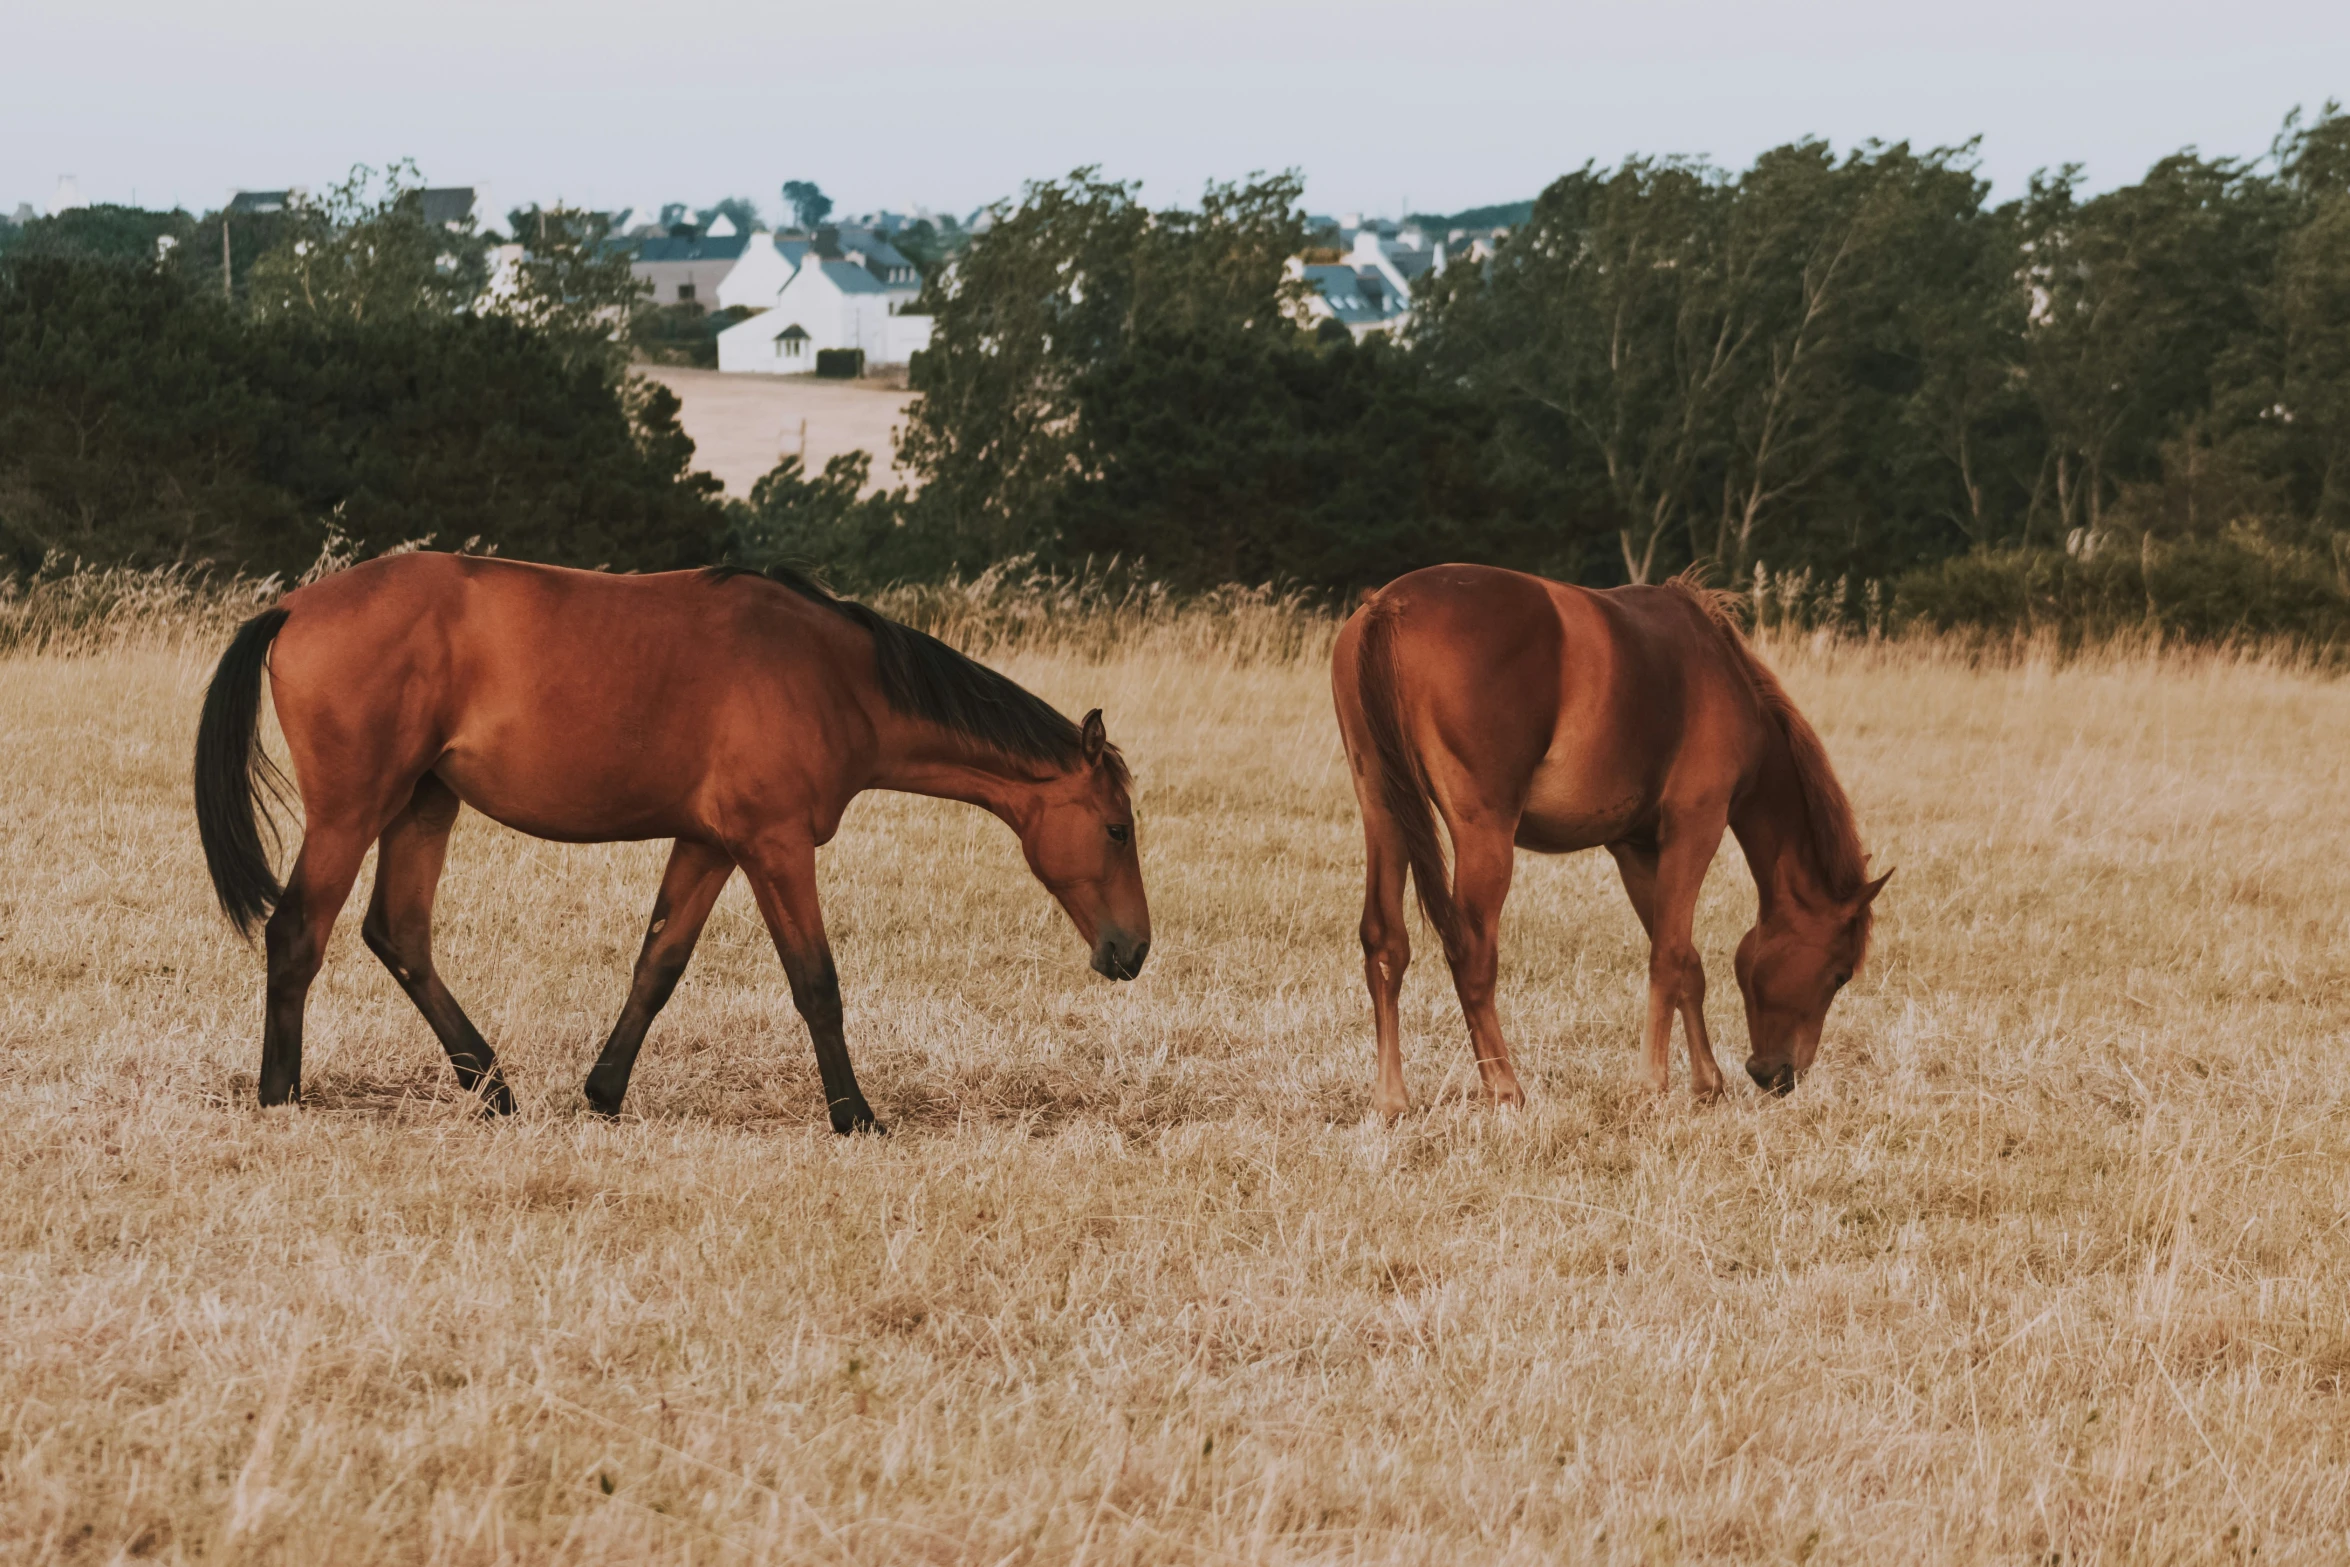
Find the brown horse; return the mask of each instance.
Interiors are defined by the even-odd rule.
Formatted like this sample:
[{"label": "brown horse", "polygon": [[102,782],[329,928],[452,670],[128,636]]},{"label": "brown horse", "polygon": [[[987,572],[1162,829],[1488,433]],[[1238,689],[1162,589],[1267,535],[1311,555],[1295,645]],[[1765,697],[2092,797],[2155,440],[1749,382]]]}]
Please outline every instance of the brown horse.
[{"label": "brown horse", "polygon": [[[1673,1016],[1684,1023],[1694,1092],[1711,1097],[1723,1086],[1703,1022],[1704,972],[1691,935],[1698,892],[1726,828],[1736,833],[1758,885],[1759,912],[1735,959],[1750,1030],[1749,1077],[1782,1095],[1811,1067],[1829,1004],[1866,956],[1872,903],[1887,878],[1869,882],[1851,809],[1815,733],[1748,647],[1718,598],[1684,581],[1595,592],[1493,568],[1451,565],[1410,573],[1375,595],[1343,628],[1332,660],[1335,702],[1366,831],[1369,865],[1361,936],[1377,1034],[1376,1108],[1392,1119],[1409,1109],[1399,1047],[1398,996],[1410,950],[1402,910],[1406,870],[1446,951],[1486,1092],[1499,1103],[1523,1103],[1494,1006],[1499,918],[1519,846],[1550,854],[1606,846],[1651,942],[1645,1064],[1652,1088],[1667,1089]],[[1436,815],[1452,839],[1454,870],[1448,878]]]},{"label": "brown horse", "polygon": [[[522,832],[567,843],[675,838],[626,1003],[585,1086],[594,1109],[616,1115],[645,1033],[682,973],[710,910],[737,865],[744,870],[812,1038],[835,1131],[878,1130],[846,1053],[840,992],[817,898],[814,860],[856,794],[879,787],[965,801],[995,813],[1018,834],[1031,870],[1062,904],[1106,977],[1130,979],[1145,961],[1150,930],[1124,764],[1095,710],[1077,725],[1017,685],[937,641],[789,573],[694,572],[623,576],[423,552],[369,562],[301,589],[240,628],[207,689],[195,757],[196,814],[221,907],[242,932],[266,916],[267,990],[259,1096],[265,1106],[298,1099],[305,998],[369,844],[380,853],[363,935],[438,1035],[462,1086],[502,1113],[513,1105],[492,1051],[436,974],[429,936],[434,893],[461,801]],[[282,890],[262,842],[262,793],[276,781],[258,742],[260,678],[265,665],[301,796],[305,836]]]}]

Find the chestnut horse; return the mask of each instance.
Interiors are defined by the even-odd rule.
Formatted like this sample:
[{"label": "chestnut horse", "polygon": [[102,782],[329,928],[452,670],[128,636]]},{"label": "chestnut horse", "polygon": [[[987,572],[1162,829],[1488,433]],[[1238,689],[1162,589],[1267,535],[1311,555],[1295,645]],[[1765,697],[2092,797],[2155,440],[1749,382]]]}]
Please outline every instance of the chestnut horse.
[{"label": "chestnut horse", "polygon": [[[791,574],[718,571],[626,576],[419,552],[369,562],[297,590],[237,632],[204,697],[194,788],[202,843],[221,907],[242,932],[266,916],[267,988],[258,1097],[265,1106],[298,1100],[305,998],[369,844],[380,851],[363,937],[432,1026],[464,1087],[500,1113],[513,1107],[493,1052],[437,975],[429,937],[434,893],[461,801],[520,831],[566,843],[675,838],[625,1004],[585,1087],[593,1109],[616,1115],[646,1032],[680,977],[711,908],[737,865],[744,870],[812,1039],[834,1130],[879,1129],[851,1070],[840,992],[817,897],[814,859],[856,794],[879,787],[965,801],[995,813],[1017,833],[1031,870],[1060,902],[1108,978],[1129,979],[1141,969],[1151,934],[1124,765],[1096,710],[1076,725],[1026,690],[935,640]],[[282,890],[264,851],[262,793],[277,781],[257,737],[264,664],[302,800],[304,839]]]},{"label": "chestnut horse", "polygon": [[[1501,1104],[1523,1103],[1494,1004],[1499,919],[1518,846],[1553,854],[1606,846],[1651,942],[1645,1060],[1651,1087],[1666,1090],[1674,1015],[1685,1025],[1693,1091],[1712,1097],[1723,1085],[1703,1021],[1704,972],[1691,935],[1698,892],[1726,828],[1737,835],[1759,889],[1759,914],[1735,958],[1750,1031],[1749,1077],[1784,1095],[1812,1065],[1828,1005],[1866,956],[1872,903],[1887,878],[1870,882],[1851,809],[1815,733],[1746,644],[1719,598],[1686,581],[1594,592],[1500,569],[1451,564],[1411,573],[1376,594],[1343,627],[1332,661],[1335,702],[1366,831],[1368,868],[1361,936],[1377,1034],[1376,1108],[1391,1119],[1409,1109],[1400,1056],[1398,997],[1410,951],[1402,908],[1407,869],[1451,967],[1486,1093]],[[1452,840],[1454,868],[1448,877],[1437,816]]]}]

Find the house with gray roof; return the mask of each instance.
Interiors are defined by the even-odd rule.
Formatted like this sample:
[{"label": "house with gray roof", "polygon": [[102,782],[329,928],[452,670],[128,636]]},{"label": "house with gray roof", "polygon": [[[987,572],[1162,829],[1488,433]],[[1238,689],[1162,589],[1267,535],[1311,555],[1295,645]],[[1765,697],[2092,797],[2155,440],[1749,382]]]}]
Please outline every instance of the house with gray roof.
[{"label": "house with gray roof", "polygon": [[716,341],[721,372],[782,375],[813,372],[816,352],[832,349],[860,349],[869,365],[902,364],[930,342],[931,318],[910,311],[920,291],[910,284],[885,284],[864,262],[810,252],[778,294],[770,308],[721,332]]},{"label": "house with gray roof", "polygon": [[751,233],[740,260],[715,289],[718,308],[771,309],[781,291],[813,249],[810,241],[793,235],[778,235],[765,230]]},{"label": "house with gray roof", "polygon": [[741,258],[752,237],[741,235],[710,237],[685,229],[670,235],[608,242],[632,251],[631,274],[650,286],[655,305],[699,304],[706,308],[716,308],[720,287]]},{"label": "house with gray roof", "polygon": [[1390,332],[1410,315],[1409,296],[1378,269],[1347,264],[1307,264],[1295,259],[1288,264],[1290,277],[1303,281],[1309,290],[1302,306],[1306,322],[1336,321],[1358,341],[1378,333]]}]

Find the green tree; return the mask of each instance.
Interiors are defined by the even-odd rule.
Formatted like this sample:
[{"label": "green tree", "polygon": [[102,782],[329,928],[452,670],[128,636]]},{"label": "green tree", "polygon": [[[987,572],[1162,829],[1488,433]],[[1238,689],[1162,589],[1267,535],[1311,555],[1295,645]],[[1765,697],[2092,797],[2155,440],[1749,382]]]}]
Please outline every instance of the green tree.
[{"label": "green tree", "polygon": [[834,203],[813,181],[793,180],[784,182],[781,188],[782,201],[791,209],[797,228],[812,233],[832,212]]},{"label": "green tree", "polygon": [[101,258],[131,263],[153,262],[171,257],[192,236],[197,222],[184,211],[158,211],[101,203],[31,220],[16,237],[12,248],[20,255],[65,255]]},{"label": "green tree", "polygon": [[652,292],[649,285],[633,275],[630,252],[609,243],[609,220],[605,215],[561,206],[535,207],[514,210],[509,219],[522,252],[511,273],[482,303],[485,310],[510,316],[546,335],[572,356],[599,363],[617,376],[626,364],[628,325]]},{"label": "green tree", "polygon": [[956,268],[929,280],[922,301],[937,321],[922,369],[922,391],[900,440],[900,458],[921,475],[932,524],[953,531],[967,560],[1054,550],[1054,507],[1072,482],[1082,477],[1080,386],[1144,338],[1288,332],[1293,292],[1283,268],[1302,238],[1298,180],[1291,174],[1208,188],[1198,210],[1151,211],[1136,199],[1136,188],[1083,169],[1063,180],[1037,183],[972,244]]},{"label": "green tree", "polygon": [[726,217],[740,233],[747,234],[764,228],[764,221],[756,204],[751,198],[740,196],[721,197],[713,206],[699,210],[697,217],[698,225],[705,230],[720,216]]},{"label": "green tree", "polygon": [[2034,307],[2025,340],[2029,385],[2049,435],[2039,511],[2050,519],[2040,536],[2054,542],[2076,528],[2098,531],[2122,484],[2159,477],[2163,445],[2212,404],[2214,371],[2224,354],[2259,327],[2260,297],[2269,286],[2284,215],[2275,185],[2249,163],[2181,153],[2158,162],[2144,180],[2086,201],[2079,199],[2077,169],[2035,178],[2020,212]]},{"label": "green tree", "polygon": [[381,174],[361,164],[319,200],[292,207],[278,244],[256,262],[251,279],[252,307],[259,315],[359,322],[407,316],[447,316],[473,307],[488,277],[487,246],[468,219],[456,227],[432,224],[425,217],[421,197],[425,182],[411,159],[391,163]]},{"label": "green tree", "polygon": [[649,570],[714,559],[721,523],[713,480],[694,472],[673,396],[649,383],[625,388],[606,364],[580,357],[547,333],[504,316],[274,313],[250,318],[163,266],[40,255],[0,265],[0,546],[27,571],[55,553],[106,563],[148,564],[204,559],[262,570],[299,571],[333,528],[367,552],[426,537],[451,548],[472,541],[526,558]]},{"label": "green tree", "polygon": [[1722,307],[1718,268],[1733,190],[1724,176],[1702,162],[1632,160],[1612,172],[1588,166],[1553,183],[1487,269],[1457,267],[1424,285],[1411,340],[1434,368],[1473,390],[1497,412],[1506,447],[1518,460],[1548,475],[1555,508],[1553,554],[1572,555],[1594,537],[1612,537],[1626,581],[1651,581],[1669,539],[1684,530],[1701,504],[1708,456],[1746,341]]}]

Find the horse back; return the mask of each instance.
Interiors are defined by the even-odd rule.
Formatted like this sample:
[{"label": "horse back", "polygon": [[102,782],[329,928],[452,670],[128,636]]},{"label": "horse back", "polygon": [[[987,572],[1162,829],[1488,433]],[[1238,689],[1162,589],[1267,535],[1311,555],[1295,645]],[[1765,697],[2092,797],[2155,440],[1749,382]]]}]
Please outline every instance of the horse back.
[{"label": "horse back", "polygon": [[1564,852],[1651,835],[1668,803],[1727,800],[1754,762],[1760,738],[1750,689],[1702,605],[1679,586],[1588,590],[1494,567],[1446,566],[1413,573],[1389,585],[1365,613],[1391,616],[1400,710],[1438,806],[1454,822],[1477,817],[1508,820],[1525,848]]},{"label": "horse back", "polygon": [[307,801],[317,779],[385,779],[396,789],[433,770],[484,813],[551,839],[662,836],[702,829],[728,803],[714,792],[817,791],[871,733],[853,699],[861,669],[853,630],[812,606],[692,573],[627,576],[422,552],[371,561],[296,591],[272,658],[273,693]]}]

